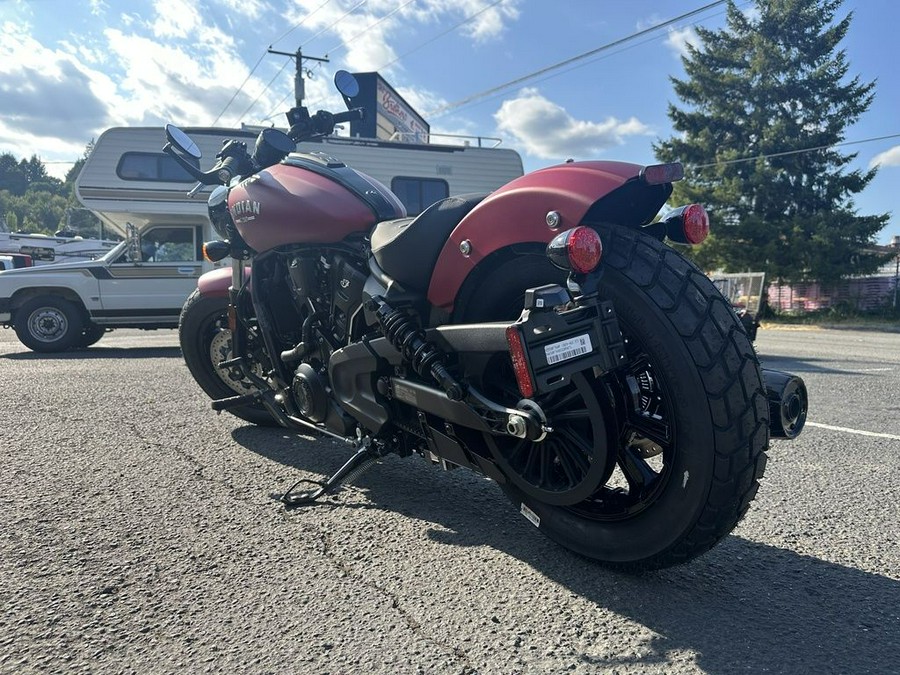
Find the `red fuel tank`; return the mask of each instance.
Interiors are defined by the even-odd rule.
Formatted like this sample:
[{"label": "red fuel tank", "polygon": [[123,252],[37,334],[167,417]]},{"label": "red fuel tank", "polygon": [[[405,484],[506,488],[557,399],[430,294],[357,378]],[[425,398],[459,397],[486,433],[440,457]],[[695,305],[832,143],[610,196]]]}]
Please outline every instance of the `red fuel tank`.
[{"label": "red fuel tank", "polygon": [[379,182],[329,157],[296,153],[291,155],[282,162],[249,177],[231,190],[228,199],[228,206],[237,229],[248,245],[259,253],[281,245],[300,243],[318,244],[339,242],[350,234],[368,231],[378,222],[405,216],[405,210],[398,198]]}]

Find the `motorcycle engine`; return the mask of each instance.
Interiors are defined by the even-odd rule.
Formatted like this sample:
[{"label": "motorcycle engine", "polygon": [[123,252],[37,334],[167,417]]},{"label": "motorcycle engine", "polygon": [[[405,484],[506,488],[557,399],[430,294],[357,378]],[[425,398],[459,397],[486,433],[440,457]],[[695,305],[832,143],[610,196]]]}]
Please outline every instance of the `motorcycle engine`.
[{"label": "motorcycle engine", "polygon": [[354,318],[361,308],[362,293],[367,277],[350,259],[340,254],[319,257],[307,256],[298,256],[291,260],[288,269],[291,282],[291,290],[297,309],[302,312],[308,311],[308,306],[311,302],[317,312],[327,312],[331,324],[330,336],[337,345],[346,344],[353,336],[355,327]]}]

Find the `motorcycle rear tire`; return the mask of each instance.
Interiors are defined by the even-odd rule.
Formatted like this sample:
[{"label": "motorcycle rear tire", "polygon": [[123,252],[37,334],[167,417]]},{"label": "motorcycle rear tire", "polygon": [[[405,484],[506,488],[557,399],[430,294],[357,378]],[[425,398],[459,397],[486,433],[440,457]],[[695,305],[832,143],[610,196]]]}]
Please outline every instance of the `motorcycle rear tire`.
[{"label": "motorcycle rear tire", "polygon": [[[189,370],[197,383],[212,399],[216,400],[239,395],[238,391],[234,390],[224,382],[210,356],[212,340],[227,322],[228,299],[224,297],[204,296],[196,289],[189,297],[182,309],[179,322],[179,337],[182,353]],[[262,405],[251,405],[229,409],[228,412],[246,421],[263,426],[278,426],[277,422]]]},{"label": "motorcycle rear tire", "polygon": [[[635,572],[681,564],[705,552],[732,531],[747,510],[756,493],[765,468],[768,439],[768,407],[756,353],[734,313],[707,277],[695,266],[671,248],[636,231],[622,227],[598,226],[603,244],[604,273],[601,294],[614,303],[624,335],[646,355],[669,406],[672,441],[664,480],[653,484],[652,499],[620,514],[610,515],[599,491],[582,503],[564,506],[545,503],[511,480],[501,487],[527,518],[553,540],[571,550],[619,570]],[[498,268],[484,283],[478,304],[496,309],[504,304],[494,291],[511,292],[519,299],[524,288],[555,280],[549,270],[542,279],[533,259],[524,264]],[[623,453],[622,439],[628,429],[621,424],[624,395],[615,396],[616,376],[608,373],[595,388],[600,400],[610,392],[609,418],[621,420],[615,434],[619,447],[609,447],[608,452]],[[465,314],[483,314],[474,304]]]}]

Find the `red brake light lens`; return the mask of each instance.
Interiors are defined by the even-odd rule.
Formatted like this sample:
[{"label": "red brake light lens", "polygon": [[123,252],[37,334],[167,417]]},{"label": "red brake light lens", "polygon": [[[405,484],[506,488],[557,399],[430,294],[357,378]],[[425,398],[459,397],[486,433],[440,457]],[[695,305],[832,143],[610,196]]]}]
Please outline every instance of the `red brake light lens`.
[{"label": "red brake light lens", "polygon": [[553,264],[560,268],[582,274],[589,273],[598,267],[602,254],[602,244],[598,233],[590,227],[580,226],[561,233],[554,238],[548,245],[547,254]]},{"label": "red brake light lens", "polygon": [[535,393],[534,384],[530,372],[522,338],[517,325],[514,324],[507,327],[506,332],[506,336],[510,351],[514,371],[520,392],[524,398],[531,398]]},{"label": "red brake light lens", "polygon": [[690,204],[670,211],[664,219],[666,230],[666,236],[672,241],[683,244],[695,245],[703,242],[708,236],[710,229],[709,217],[705,209],[699,204]]},{"label": "red brake light lens", "polygon": [[710,229],[710,225],[708,215],[703,207],[699,204],[692,204],[686,207],[682,216],[684,235],[688,242],[695,245],[703,242],[708,236]]}]

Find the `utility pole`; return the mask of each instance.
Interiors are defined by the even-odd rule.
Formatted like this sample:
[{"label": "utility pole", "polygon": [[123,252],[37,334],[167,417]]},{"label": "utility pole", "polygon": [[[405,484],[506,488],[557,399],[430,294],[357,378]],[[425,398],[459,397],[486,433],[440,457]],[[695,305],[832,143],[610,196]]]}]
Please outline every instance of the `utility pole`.
[{"label": "utility pole", "polygon": [[[301,107],[303,99],[305,98],[305,87],[303,61],[305,60],[309,61],[328,62],[328,58],[313,57],[303,56],[300,48],[297,49],[296,53],[292,53],[277,51],[269,48],[267,53],[282,55],[291,57],[295,59],[295,103],[296,107]],[[310,71],[306,71],[307,76],[311,75]]]}]

